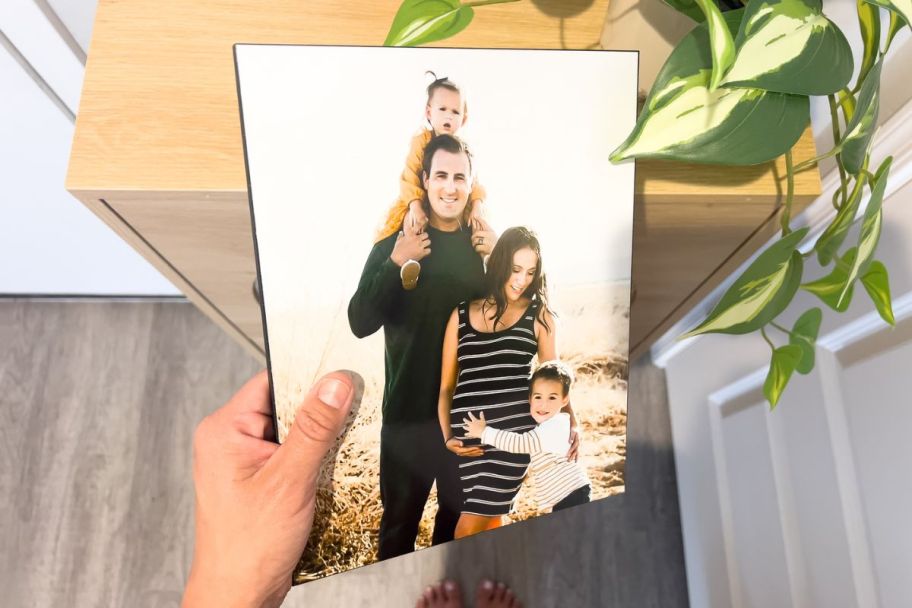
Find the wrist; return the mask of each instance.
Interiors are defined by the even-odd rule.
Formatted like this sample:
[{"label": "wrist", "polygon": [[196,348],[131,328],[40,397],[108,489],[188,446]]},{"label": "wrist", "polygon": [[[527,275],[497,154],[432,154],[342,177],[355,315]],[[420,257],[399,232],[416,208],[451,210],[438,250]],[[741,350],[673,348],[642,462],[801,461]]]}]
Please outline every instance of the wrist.
[{"label": "wrist", "polygon": [[181,605],[182,608],[270,608],[280,606],[287,592],[279,594],[267,590],[252,582],[236,577],[225,575],[220,575],[216,572],[206,572],[206,569],[193,564],[189,577]]}]

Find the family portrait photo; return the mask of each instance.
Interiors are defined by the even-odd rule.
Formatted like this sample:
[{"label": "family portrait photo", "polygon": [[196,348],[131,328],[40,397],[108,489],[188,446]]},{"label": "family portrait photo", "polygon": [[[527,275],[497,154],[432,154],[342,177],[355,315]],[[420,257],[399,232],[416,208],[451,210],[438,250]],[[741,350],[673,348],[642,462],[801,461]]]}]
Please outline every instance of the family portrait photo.
[{"label": "family portrait photo", "polygon": [[278,440],[283,441],[305,393],[319,375],[343,367],[360,375],[364,391],[320,476],[313,533],[294,579],[300,583],[498,528],[623,493],[625,481],[628,354],[634,165],[609,163],[611,147],[633,128],[636,113],[637,53],[630,52],[235,45],[235,57],[261,303]]}]

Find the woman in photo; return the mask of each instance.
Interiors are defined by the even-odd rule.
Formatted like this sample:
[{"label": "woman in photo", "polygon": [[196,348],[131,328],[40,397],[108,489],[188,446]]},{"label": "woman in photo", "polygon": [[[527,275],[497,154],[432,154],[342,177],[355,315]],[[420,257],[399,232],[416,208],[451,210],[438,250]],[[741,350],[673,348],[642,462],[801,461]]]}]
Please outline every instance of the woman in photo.
[{"label": "woman in photo", "polygon": [[[448,449],[461,457],[458,470],[464,502],[454,536],[459,538],[502,526],[506,515],[510,513],[530,462],[529,455],[503,452],[467,436],[463,421],[470,412],[476,417],[483,412],[487,422],[500,429],[523,433],[537,426],[529,411],[528,386],[532,359],[537,353],[539,362],[557,359],[555,318],[548,305],[546,285],[539,242],[534,233],[524,227],[513,227],[504,232],[490,255],[485,278],[486,297],[459,304],[451,315],[445,333],[438,415],[442,433]],[[577,445],[576,422],[569,404],[566,409],[571,418],[571,435],[568,439],[568,457],[574,458]]]}]

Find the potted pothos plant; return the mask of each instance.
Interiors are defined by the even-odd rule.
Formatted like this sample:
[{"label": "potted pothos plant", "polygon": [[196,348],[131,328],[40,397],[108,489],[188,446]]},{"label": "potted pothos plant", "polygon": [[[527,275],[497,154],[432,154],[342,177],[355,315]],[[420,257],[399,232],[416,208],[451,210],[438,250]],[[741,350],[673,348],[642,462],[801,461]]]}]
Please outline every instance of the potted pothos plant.
[{"label": "potted pothos plant", "polygon": [[[724,12],[713,0],[663,0],[694,21],[694,27],[673,50],[657,76],[631,134],[611,153],[612,162],[651,158],[724,165],[754,165],[785,156],[787,186],[779,238],[757,257],[727,290],[705,320],[681,337],[711,333],[740,334],[759,332],[770,346],[771,358],[763,393],[773,409],[794,373],[807,374],[814,368],[814,350],[823,312],[818,306],[805,311],[789,329],[776,322],[801,289],[815,295],[824,305],[839,313],[846,311],[860,282],[884,322],[894,325],[887,268],[875,256],[883,222],[882,203],[892,160],[889,156],[872,169],[871,149],[878,115],[882,64],[898,31],[912,23],[912,0],[857,0],[857,14],[863,42],[860,69],[853,83],[854,57],[844,34],[823,12],[821,0],[723,0]],[[456,0],[404,0],[384,44],[392,46],[413,46],[448,38],[469,26],[475,7],[517,0],[485,0],[463,3]],[[796,174],[834,156],[841,182],[832,199],[835,216],[813,245],[802,245],[809,228],[792,230],[791,210]],[[831,113],[834,147],[824,154],[796,165],[790,151],[810,121],[810,96],[826,96]],[[818,280],[804,281],[804,261],[813,256],[830,272]],[[860,219],[861,227],[856,241],[846,242],[851,228]],[[882,32],[881,12],[888,13],[888,26]],[[868,202],[861,217],[857,217],[866,194]]]}]

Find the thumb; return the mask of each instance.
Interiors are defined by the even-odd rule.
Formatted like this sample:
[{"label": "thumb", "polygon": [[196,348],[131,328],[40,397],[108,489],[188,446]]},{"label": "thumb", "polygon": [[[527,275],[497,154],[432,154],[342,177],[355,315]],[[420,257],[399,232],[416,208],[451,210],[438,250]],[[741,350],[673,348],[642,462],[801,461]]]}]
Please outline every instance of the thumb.
[{"label": "thumb", "polygon": [[276,473],[290,485],[310,486],[316,481],[323,458],[341,433],[356,394],[356,381],[351,373],[339,371],[325,375],[313,386],[298,409],[291,428],[284,442],[267,463],[276,468]]}]

